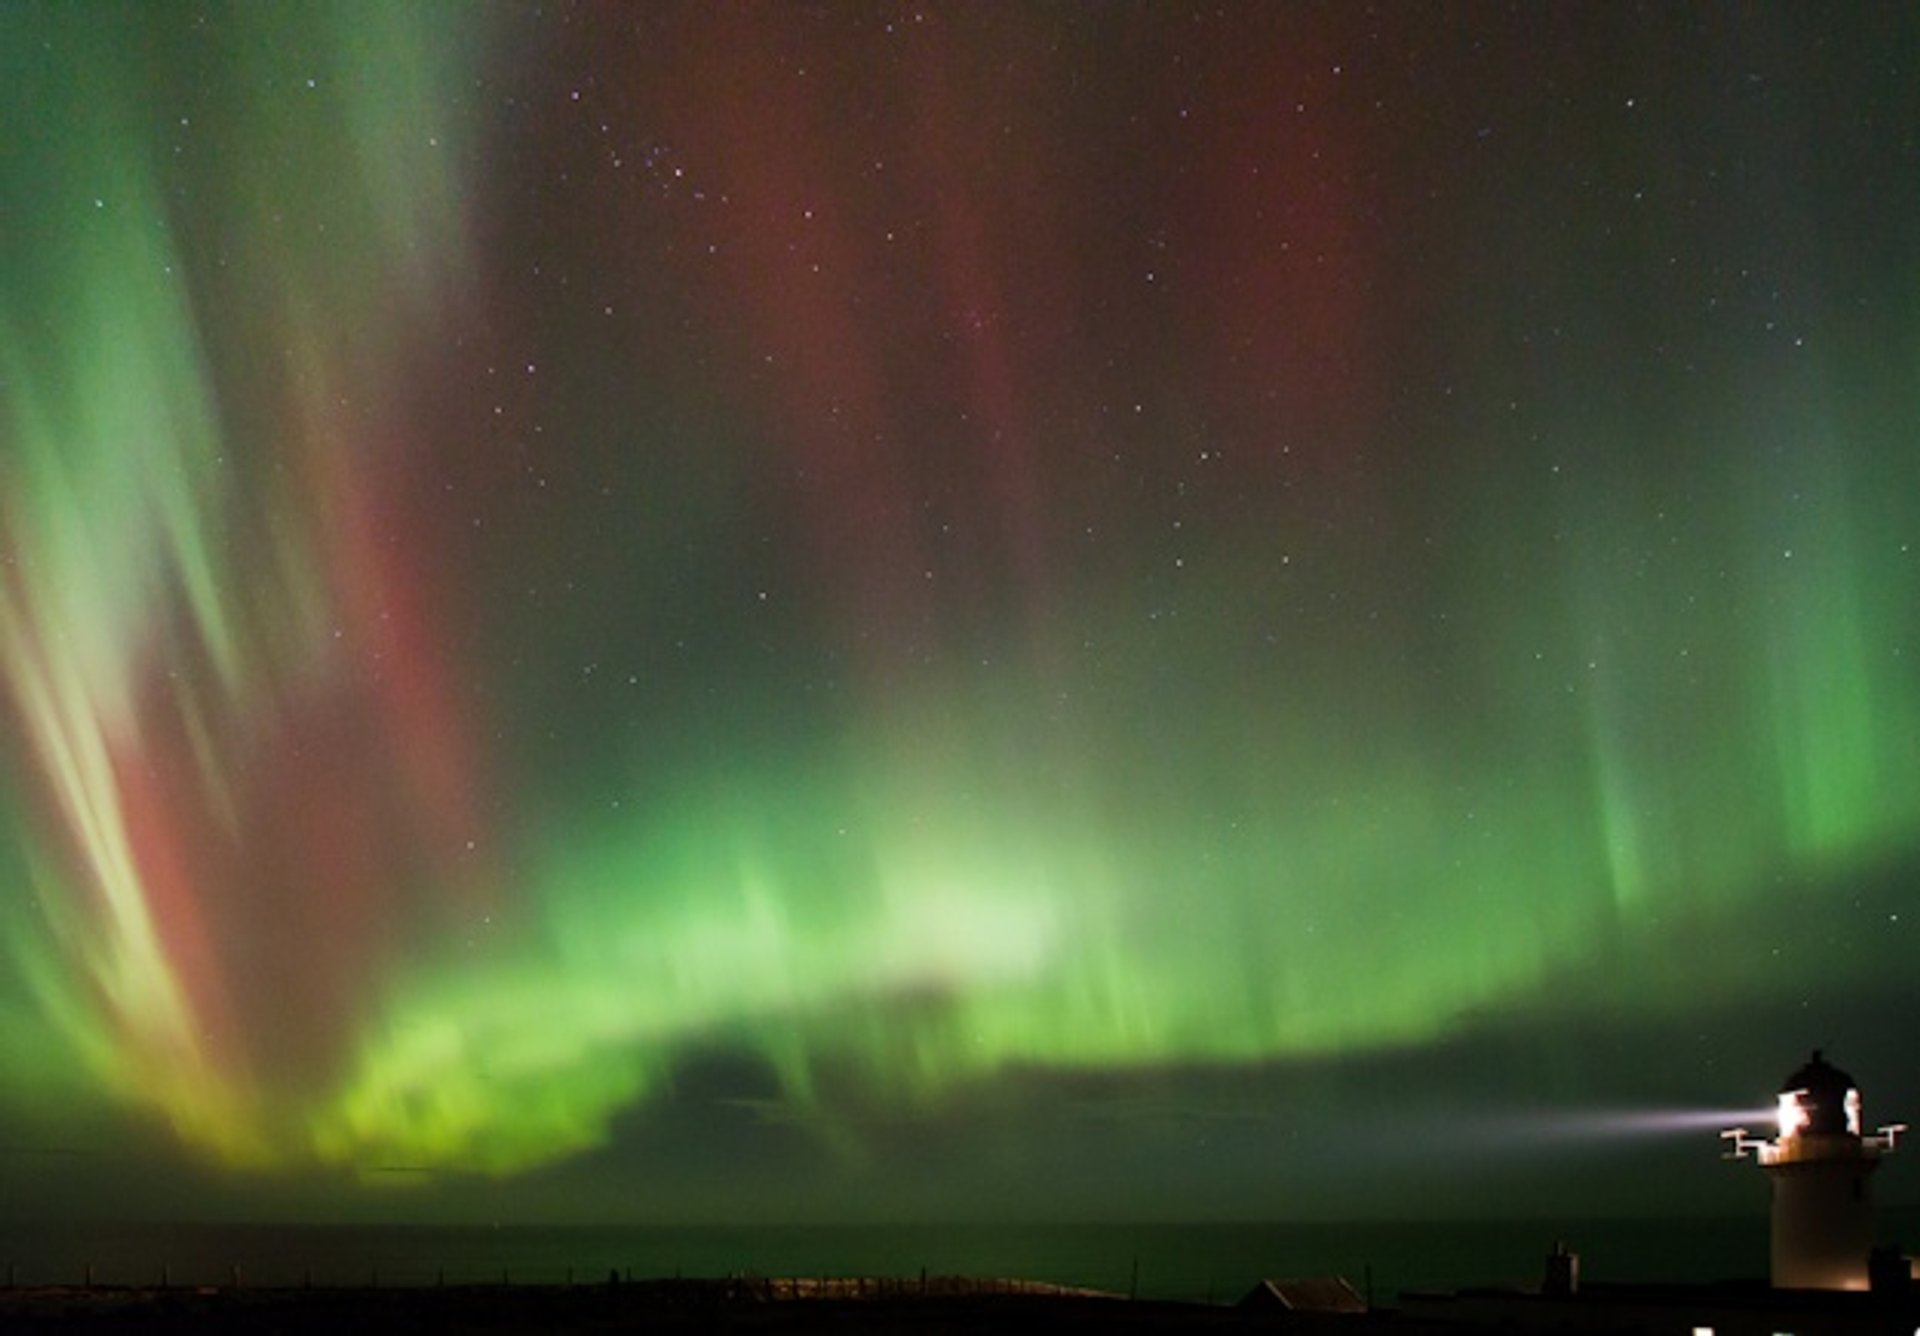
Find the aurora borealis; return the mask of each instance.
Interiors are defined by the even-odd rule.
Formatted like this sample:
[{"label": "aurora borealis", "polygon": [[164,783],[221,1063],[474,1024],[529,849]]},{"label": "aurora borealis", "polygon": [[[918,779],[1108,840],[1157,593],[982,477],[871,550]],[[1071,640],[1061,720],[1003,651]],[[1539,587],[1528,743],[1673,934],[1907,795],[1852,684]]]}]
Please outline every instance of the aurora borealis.
[{"label": "aurora borealis", "polygon": [[[666,1211],[1326,1210],[1360,1161],[1305,1145],[1445,1108],[1741,1104],[1819,1042],[1861,1075],[1876,1113],[1920,1115],[1909,1049],[1920,794],[1920,17],[1905,8],[1543,6],[12,4],[0,18],[0,1114],[16,1189],[44,1201],[73,1156],[121,1155],[280,1201],[369,1193],[402,1215],[441,1193]],[[1390,1153],[1368,1170],[1378,1201],[1429,1181]]]}]

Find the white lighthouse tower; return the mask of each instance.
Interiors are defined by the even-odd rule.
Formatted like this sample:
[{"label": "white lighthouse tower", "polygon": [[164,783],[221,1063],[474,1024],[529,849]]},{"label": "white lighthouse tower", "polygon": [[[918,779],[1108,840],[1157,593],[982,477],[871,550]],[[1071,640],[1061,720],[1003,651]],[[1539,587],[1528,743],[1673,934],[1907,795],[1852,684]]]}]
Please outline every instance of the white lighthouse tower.
[{"label": "white lighthouse tower", "polygon": [[1778,1095],[1778,1136],[1772,1141],[1752,1137],[1744,1128],[1722,1133],[1736,1159],[1754,1153],[1771,1181],[1771,1281],[1776,1288],[1864,1290],[1868,1287],[1868,1260],[1874,1241],[1868,1182],[1882,1155],[1891,1152],[1906,1125],[1885,1126],[1869,1137],[1862,1134],[1860,1093],[1852,1078],[1829,1064],[1816,1049],[1808,1062],[1788,1076]]}]

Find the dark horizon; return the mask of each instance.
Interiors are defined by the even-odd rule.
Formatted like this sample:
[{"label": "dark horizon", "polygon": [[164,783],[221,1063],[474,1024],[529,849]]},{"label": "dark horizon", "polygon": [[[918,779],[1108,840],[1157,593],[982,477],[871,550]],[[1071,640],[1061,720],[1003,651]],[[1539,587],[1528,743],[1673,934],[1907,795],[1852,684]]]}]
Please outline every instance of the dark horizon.
[{"label": "dark horizon", "polygon": [[1658,1284],[1764,1280],[1767,1230],[1721,1219],[1608,1221],[1561,1218],[1547,1221],[1177,1224],[833,1226],[826,1228],[513,1227],[368,1225],[57,1227],[27,1241],[0,1225],[0,1244],[20,1288],[74,1283],[90,1266],[96,1284],[111,1286],[230,1284],[238,1267],[241,1287],[387,1287],[596,1285],[612,1272],[629,1281],[791,1276],[914,1280],[919,1275],[1027,1280],[1126,1292],[1137,1280],[1142,1298],[1231,1299],[1264,1275],[1343,1274],[1358,1288],[1372,1278],[1381,1301],[1403,1288],[1537,1281],[1543,1258],[1561,1242],[1579,1254],[1586,1279],[1598,1283]]}]

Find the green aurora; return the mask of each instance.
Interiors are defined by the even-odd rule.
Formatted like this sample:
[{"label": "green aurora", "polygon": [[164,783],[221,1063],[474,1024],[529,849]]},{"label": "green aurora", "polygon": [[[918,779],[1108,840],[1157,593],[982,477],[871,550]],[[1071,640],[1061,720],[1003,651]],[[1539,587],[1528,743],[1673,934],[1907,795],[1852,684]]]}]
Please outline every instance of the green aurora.
[{"label": "green aurora", "polygon": [[[1914,19],[1842,27],[1822,54],[1802,56],[1788,9],[1762,11],[1758,37],[1709,16],[1630,19],[1596,9],[1535,65],[1517,19],[1477,55],[1434,14],[1364,29],[1335,9],[1235,9],[1213,24],[1039,6],[993,14],[364,4],[59,6],[12,10],[0,55],[0,1110],[17,1141],[77,1120],[161,1130],[184,1159],[268,1175],[518,1174],[643,1138],[647,1113],[692,1099],[684,1074],[739,1062],[824,1164],[855,1164],[881,1111],[937,1121],[1035,1073],[1155,1087],[1183,1072],[1334,1070],[1473,1042],[1492,1027],[1654,1032],[1800,1004],[1814,1036],[1888,997],[1911,996],[1911,920],[1897,911],[1920,863],[1920,120]],[[1605,1098],[1599,1058],[1540,1097]],[[1824,109],[1842,55],[1866,63],[1842,107]],[[1695,21],[1670,67],[1639,58]]]}]

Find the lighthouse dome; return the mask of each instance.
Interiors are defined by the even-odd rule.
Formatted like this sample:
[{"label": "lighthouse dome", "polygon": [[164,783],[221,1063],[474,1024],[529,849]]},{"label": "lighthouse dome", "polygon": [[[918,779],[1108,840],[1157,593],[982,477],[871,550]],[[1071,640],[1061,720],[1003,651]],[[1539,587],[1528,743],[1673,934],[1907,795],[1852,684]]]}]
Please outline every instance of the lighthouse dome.
[{"label": "lighthouse dome", "polygon": [[1814,1050],[1809,1060],[1786,1078],[1780,1091],[1783,1109],[1790,1099],[1801,1110],[1799,1132],[1815,1134],[1859,1134],[1859,1093],[1852,1077],[1827,1062],[1820,1050]]}]

